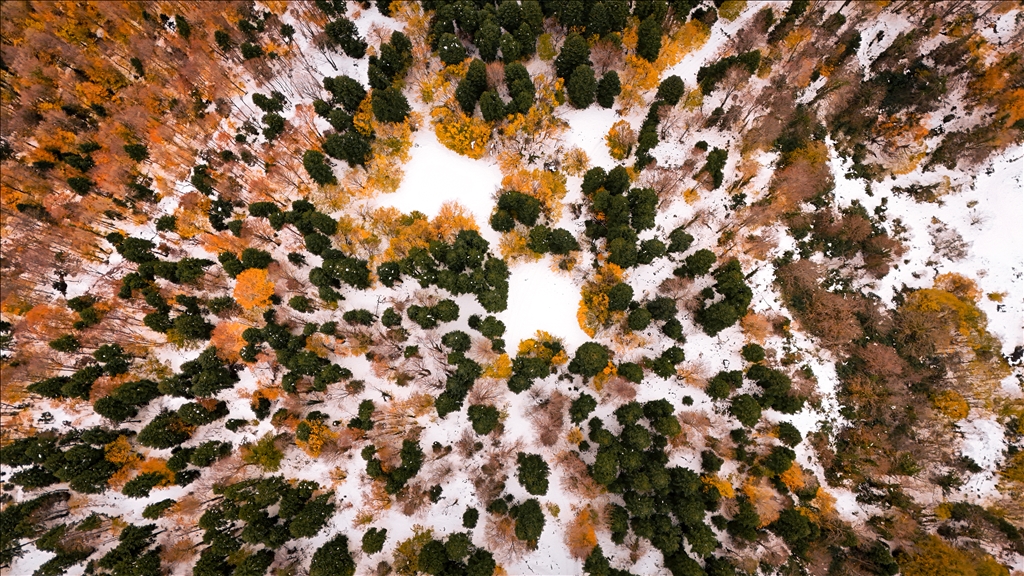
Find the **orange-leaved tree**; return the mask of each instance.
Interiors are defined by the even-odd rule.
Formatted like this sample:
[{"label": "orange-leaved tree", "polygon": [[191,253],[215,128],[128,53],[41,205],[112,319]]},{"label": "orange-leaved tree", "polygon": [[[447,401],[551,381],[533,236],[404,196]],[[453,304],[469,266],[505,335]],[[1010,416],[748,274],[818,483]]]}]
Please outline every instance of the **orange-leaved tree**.
[{"label": "orange-leaved tree", "polygon": [[266,269],[252,268],[244,271],[237,276],[233,295],[236,301],[247,311],[257,307],[264,307],[270,305],[270,298],[274,292],[274,283],[267,280],[267,273]]}]

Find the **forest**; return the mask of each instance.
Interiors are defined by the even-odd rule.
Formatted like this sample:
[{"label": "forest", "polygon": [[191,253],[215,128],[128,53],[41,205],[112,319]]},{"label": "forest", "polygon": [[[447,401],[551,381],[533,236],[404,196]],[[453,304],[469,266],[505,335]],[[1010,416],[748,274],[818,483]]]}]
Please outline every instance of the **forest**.
[{"label": "forest", "polygon": [[1022,0],[92,0],[7,0],[0,7],[0,570],[13,576],[415,576],[542,574],[714,576],[1022,576],[1024,571],[1024,6]]}]

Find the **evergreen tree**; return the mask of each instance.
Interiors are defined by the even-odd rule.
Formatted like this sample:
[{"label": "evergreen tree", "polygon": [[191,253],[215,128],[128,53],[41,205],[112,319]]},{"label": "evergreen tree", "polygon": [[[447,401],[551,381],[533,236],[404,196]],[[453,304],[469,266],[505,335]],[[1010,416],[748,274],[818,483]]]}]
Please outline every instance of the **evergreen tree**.
[{"label": "evergreen tree", "polygon": [[545,523],[545,517],[537,499],[530,499],[515,507],[515,536],[521,540],[529,542],[534,542],[538,540],[543,531]]},{"label": "evergreen tree", "polygon": [[637,41],[636,54],[650,62],[654,62],[657,58],[661,49],[661,42],[662,28],[659,22],[656,18],[649,16],[642,21],[638,29],[638,37]]},{"label": "evergreen tree", "polygon": [[531,494],[541,496],[546,495],[548,488],[549,467],[540,455],[519,452],[517,456],[517,476],[521,485]]},{"label": "evergreen tree", "polygon": [[660,84],[655,97],[658,100],[662,100],[674,107],[685,93],[685,86],[683,80],[677,75],[671,75],[663,80]]},{"label": "evergreen tree", "polygon": [[568,366],[569,372],[580,375],[586,378],[592,377],[598,374],[608,365],[609,357],[608,350],[603,346],[595,342],[588,342],[581,345],[577,350],[572,360]]},{"label": "evergreen tree", "polygon": [[437,51],[442,62],[447,66],[449,66],[461,63],[467,56],[467,51],[460,41],[454,34],[448,33],[443,33],[437,41],[438,46]]},{"label": "evergreen tree", "polygon": [[411,109],[407,100],[403,94],[396,87],[389,87],[384,89],[374,89],[371,95],[372,110],[375,117],[378,121],[385,122],[402,122],[409,116]]},{"label": "evergreen tree", "polygon": [[557,76],[564,80],[568,80],[571,74],[581,65],[591,66],[589,46],[584,38],[572,31],[566,39],[559,54],[554,61]]},{"label": "evergreen tree", "polygon": [[487,89],[486,68],[486,64],[482,61],[478,59],[472,60],[465,76],[459,83],[456,89],[455,96],[461,108],[467,115],[472,116],[475,110],[477,102]]},{"label": "evergreen tree", "polygon": [[499,411],[494,406],[488,405],[471,405],[468,409],[468,416],[472,424],[474,431],[479,435],[484,435],[488,434],[498,425],[499,417]]},{"label": "evergreen tree", "polygon": [[313,555],[309,570],[309,576],[351,576],[355,574],[356,566],[348,547],[348,537],[339,533],[319,548]]},{"label": "evergreen tree", "polygon": [[364,553],[372,554],[382,551],[387,535],[387,529],[370,528],[362,537],[362,549]]},{"label": "evergreen tree", "polygon": [[576,108],[583,109],[589,107],[594,101],[595,93],[597,85],[593,69],[588,65],[579,65],[570,76],[566,85],[568,98],[571,104]]},{"label": "evergreen tree", "polygon": [[598,104],[604,108],[612,108],[616,97],[621,93],[621,86],[620,79],[616,71],[610,70],[605,73],[597,83],[596,92],[596,100]]},{"label": "evergreen tree", "polygon": [[331,184],[336,184],[337,180],[332,169],[327,163],[323,153],[315,150],[307,150],[303,156],[303,166],[312,179],[321,186]]}]

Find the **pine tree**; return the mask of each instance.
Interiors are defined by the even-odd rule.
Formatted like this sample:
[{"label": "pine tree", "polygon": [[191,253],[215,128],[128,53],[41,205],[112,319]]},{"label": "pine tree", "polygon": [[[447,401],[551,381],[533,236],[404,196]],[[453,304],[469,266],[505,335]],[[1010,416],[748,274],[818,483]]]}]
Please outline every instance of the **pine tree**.
[{"label": "pine tree", "polygon": [[638,37],[636,51],[637,55],[651,62],[656,61],[661,49],[661,41],[662,29],[659,21],[652,16],[649,16],[642,21],[638,29]]},{"label": "pine tree", "polygon": [[589,107],[594,101],[595,93],[597,85],[593,69],[587,65],[579,65],[570,76],[566,86],[568,98],[571,104],[575,107],[581,109]]},{"label": "pine tree", "polygon": [[590,55],[590,49],[585,39],[574,32],[569,34],[565,41],[559,54],[555,60],[556,75],[564,80],[568,80],[569,76],[581,65],[591,66]]},{"label": "pine tree", "polygon": [[596,99],[599,105],[605,108],[612,108],[616,97],[621,93],[621,85],[619,77],[616,71],[610,70],[603,75],[597,84],[596,93]]}]

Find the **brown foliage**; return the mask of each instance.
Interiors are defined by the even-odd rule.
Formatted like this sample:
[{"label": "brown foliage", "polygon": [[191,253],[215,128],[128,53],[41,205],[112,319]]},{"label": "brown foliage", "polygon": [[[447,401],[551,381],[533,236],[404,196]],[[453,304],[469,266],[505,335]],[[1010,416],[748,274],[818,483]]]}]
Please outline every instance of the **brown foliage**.
[{"label": "brown foliage", "polygon": [[570,399],[556,390],[549,398],[541,399],[535,407],[531,414],[531,419],[535,426],[539,442],[544,446],[552,446],[561,439],[565,424],[565,412]]},{"label": "brown foliage", "polygon": [[597,545],[597,541],[594,524],[598,517],[597,511],[588,506],[579,511],[566,530],[565,539],[570,555],[577,559],[582,560],[588,557],[593,549]]},{"label": "brown foliage", "polygon": [[840,347],[859,337],[863,333],[855,314],[864,308],[861,301],[852,296],[833,293],[822,288],[819,284],[823,271],[821,266],[807,260],[797,260],[778,269],[776,278],[782,289],[783,296],[800,320],[810,332],[822,340],[825,345],[831,347]]},{"label": "brown foliage", "polygon": [[555,463],[562,468],[561,485],[566,491],[579,496],[587,500],[593,500],[605,492],[604,487],[594,481],[589,474],[586,463],[582,461],[576,452],[567,450],[558,454]]}]

